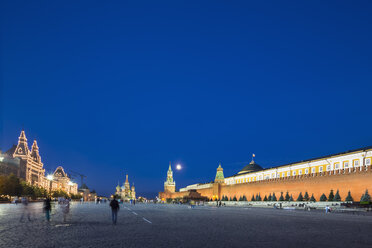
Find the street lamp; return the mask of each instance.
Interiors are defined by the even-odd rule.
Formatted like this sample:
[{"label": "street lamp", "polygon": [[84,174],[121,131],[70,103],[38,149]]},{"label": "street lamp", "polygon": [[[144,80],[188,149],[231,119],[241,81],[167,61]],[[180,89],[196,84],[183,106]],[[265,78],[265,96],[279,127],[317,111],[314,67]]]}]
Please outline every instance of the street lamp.
[{"label": "street lamp", "polygon": [[69,188],[69,194],[71,194],[71,188],[74,184],[74,183],[70,181],[68,182]]},{"label": "street lamp", "polygon": [[52,180],[54,179],[53,175],[47,175],[46,179],[47,178],[48,181],[49,179],[49,185],[50,183],[49,188],[49,193],[51,193],[52,187]]}]

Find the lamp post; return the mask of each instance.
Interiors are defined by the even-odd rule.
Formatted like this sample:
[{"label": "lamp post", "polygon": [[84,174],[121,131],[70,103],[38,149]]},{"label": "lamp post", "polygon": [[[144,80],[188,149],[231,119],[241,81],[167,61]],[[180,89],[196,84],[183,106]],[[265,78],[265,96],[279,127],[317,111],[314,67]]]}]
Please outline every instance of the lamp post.
[{"label": "lamp post", "polygon": [[69,188],[69,192],[68,192],[71,196],[71,187],[72,187],[74,183],[70,181],[68,182]]},{"label": "lamp post", "polygon": [[49,194],[51,194],[52,187],[53,175],[47,175],[47,180],[49,180]]}]

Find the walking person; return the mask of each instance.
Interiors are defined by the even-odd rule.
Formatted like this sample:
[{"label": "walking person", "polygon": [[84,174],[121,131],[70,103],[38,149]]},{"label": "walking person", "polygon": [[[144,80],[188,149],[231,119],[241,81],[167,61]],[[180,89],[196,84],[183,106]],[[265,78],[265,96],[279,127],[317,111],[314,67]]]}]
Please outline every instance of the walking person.
[{"label": "walking person", "polygon": [[120,208],[118,201],[117,202],[116,197],[114,194],[113,199],[110,203],[110,205],[112,212],[112,221],[115,226],[117,222],[117,214]]},{"label": "walking person", "polygon": [[51,205],[51,198],[49,197],[47,197],[44,202],[44,208],[43,208],[46,215],[46,219],[49,223],[50,219]]},{"label": "walking person", "polygon": [[20,220],[21,223],[23,221],[24,215],[27,215],[28,221],[31,221],[31,217],[30,214],[31,216],[28,206],[28,201],[27,197],[23,197],[21,200],[21,202],[23,206],[23,210]]},{"label": "walking person", "polygon": [[65,199],[63,203],[63,221],[66,222],[67,216],[69,214],[70,208],[70,201],[69,199]]}]

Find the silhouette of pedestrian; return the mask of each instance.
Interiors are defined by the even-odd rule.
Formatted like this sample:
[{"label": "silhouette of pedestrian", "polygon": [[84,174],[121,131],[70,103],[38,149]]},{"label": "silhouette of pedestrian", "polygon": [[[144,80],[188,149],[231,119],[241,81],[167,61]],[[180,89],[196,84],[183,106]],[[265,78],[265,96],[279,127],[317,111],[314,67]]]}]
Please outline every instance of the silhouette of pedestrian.
[{"label": "silhouette of pedestrian", "polygon": [[21,223],[23,221],[24,215],[27,215],[28,220],[31,221],[30,214],[30,212],[28,208],[28,199],[25,197],[23,197],[21,201],[21,202],[23,206],[23,210],[20,220]]},{"label": "silhouette of pedestrian", "polygon": [[51,205],[51,198],[49,197],[47,197],[44,202],[44,211],[46,215],[46,219],[49,223],[50,219]]},{"label": "silhouette of pedestrian", "polygon": [[65,199],[63,202],[63,219],[65,223],[66,221],[68,213],[69,215],[70,207],[70,201],[69,199]]},{"label": "silhouette of pedestrian", "polygon": [[113,196],[113,200],[110,202],[110,206],[112,211],[112,221],[114,225],[116,225],[117,219],[117,214],[119,210],[120,207],[118,201],[116,200],[116,196]]}]

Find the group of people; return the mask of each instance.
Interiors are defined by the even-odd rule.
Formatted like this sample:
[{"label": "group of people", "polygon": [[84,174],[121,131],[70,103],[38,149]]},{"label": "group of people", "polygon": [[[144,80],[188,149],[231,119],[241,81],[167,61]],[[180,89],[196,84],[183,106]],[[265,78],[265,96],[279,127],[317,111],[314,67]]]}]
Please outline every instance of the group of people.
[{"label": "group of people", "polygon": [[[66,222],[68,215],[70,211],[70,199],[61,197],[59,198],[58,199],[58,205],[63,215],[63,221]],[[21,202],[23,206],[23,211],[20,219],[21,223],[27,216],[28,221],[31,221],[31,211],[29,208],[29,203],[27,197],[22,197]],[[115,226],[117,222],[117,220],[118,212],[120,208],[120,206],[119,202],[116,198],[115,196],[114,196],[110,203],[110,205],[112,212],[112,222]],[[52,204],[52,200],[49,196],[44,200],[43,207],[43,211],[45,215],[46,220],[49,222],[51,218]],[[131,200],[130,203],[135,206],[135,200]]]},{"label": "group of people", "polygon": [[[32,211],[29,207],[29,202],[27,197],[23,197],[21,200],[21,203],[23,207],[23,210],[21,215],[20,222],[22,222],[27,216],[28,221],[32,221],[31,217],[32,213]],[[63,221],[66,222],[68,214],[69,214],[70,210],[70,199],[64,198],[58,198],[58,203],[61,210],[63,214]],[[49,196],[44,200],[43,207],[43,211],[46,219],[49,223],[51,214],[52,208],[52,200]]]},{"label": "group of people", "polygon": [[[62,197],[58,198],[58,203],[62,212],[63,216],[63,221],[66,222],[68,214],[69,214],[70,210],[70,199]],[[46,219],[49,223],[50,219],[50,216],[52,208],[52,203],[51,205],[52,199],[49,197],[47,197],[44,201],[43,211],[44,211]]]}]

